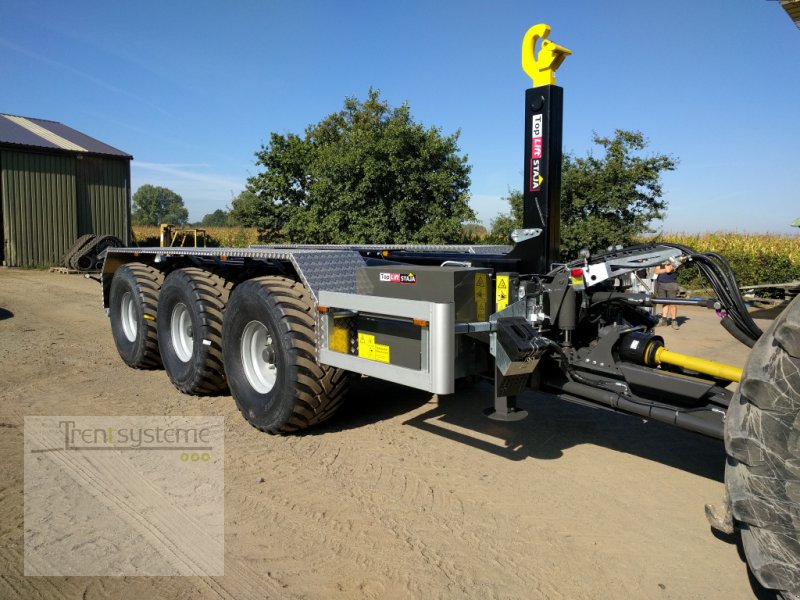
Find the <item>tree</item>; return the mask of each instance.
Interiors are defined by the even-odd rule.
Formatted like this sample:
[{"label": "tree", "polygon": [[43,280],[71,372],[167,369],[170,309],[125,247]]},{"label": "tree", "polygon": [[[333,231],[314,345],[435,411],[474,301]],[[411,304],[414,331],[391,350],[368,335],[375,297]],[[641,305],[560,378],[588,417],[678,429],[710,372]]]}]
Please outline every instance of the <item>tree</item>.
[{"label": "tree", "polygon": [[586,158],[568,156],[565,158],[562,177],[561,211],[562,219],[561,239],[562,255],[575,256],[580,249],[587,248],[593,252],[605,249],[611,245],[632,243],[640,234],[653,232],[649,222],[663,217],[666,203],[662,198],[663,192],[661,178],[663,172],[675,170],[677,159],[663,154],[642,156],[638,154],[647,148],[647,142],[642,133],[637,131],[616,130],[613,138],[604,138],[594,134],[593,141],[604,149],[604,156],[597,158],[590,153]]},{"label": "tree", "polygon": [[464,236],[464,241],[468,243],[481,243],[484,238],[488,235],[487,229],[480,223],[467,222],[462,224],[462,229]]},{"label": "tree", "polygon": [[230,224],[245,227],[257,227],[259,214],[259,197],[253,192],[248,190],[244,190],[232,200],[231,209],[229,215]]},{"label": "tree", "polygon": [[[662,218],[667,204],[662,198],[663,193],[661,177],[664,172],[674,170],[678,159],[664,154],[640,155],[647,147],[647,142],[642,133],[637,131],[616,130],[612,139],[593,135],[593,142],[603,148],[603,156],[596,157],[590,152],[586,157],[564,156],[562,168],[561,215],[561,252],[564,259],[576,257],[581,249],[586,248],[593,252],[601,251],[612,245],[633,243],[637,236],[652,232],[651,221]],[[516,191],[507,198],[511,203],[512,211],[493,220],[490,239],[495,242],[501,237],[506,244],[511,229],[522,226],[522,195]]]},{"label": "tree", "polygon": [[475,217],[468,204],[469,168],[466,157],[459,154],[458,133],[445,137],[439,129],[413,122],[408,104],[393,109],[380,98],[379,92],[371,89],[367,101],[346,98],[343,109],[306,128],[304,136],[272,133],[270,141],[256,153],[257,161],[265,170],[248,180],[248,190],[257,196],[258,202],[242,211],[234,202],[234,212],[241,221],[257,225],[266,241],[298,243],[444,243],[464,240],[461,223]]},{"label": "tree", "polygon": [[188,221],[188,211],[184,205],[183,199],[178,194],[167,188],[144,184],[138,188],[132,199],[132,220],[134,225],[158,225],[162,223],[185,225]]},{"label": "tree", "polygon": [[205,215],[199,224],[203,227],[224,227],[229,225],[229,212],[221,209],[218,209],[213,212]]}]

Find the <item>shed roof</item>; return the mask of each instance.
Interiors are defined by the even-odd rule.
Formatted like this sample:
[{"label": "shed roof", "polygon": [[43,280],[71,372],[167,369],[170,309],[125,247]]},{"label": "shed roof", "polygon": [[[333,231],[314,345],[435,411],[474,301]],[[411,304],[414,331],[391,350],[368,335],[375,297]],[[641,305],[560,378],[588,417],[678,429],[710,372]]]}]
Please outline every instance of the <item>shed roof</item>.
[{"label": "shed roof", "polygon": [[79,153],[86,153],[108,155],[131,159],[133,156],[56,121],[45,120],[4,114],[0,114],[0,145],[5,145],[63,150]]}]

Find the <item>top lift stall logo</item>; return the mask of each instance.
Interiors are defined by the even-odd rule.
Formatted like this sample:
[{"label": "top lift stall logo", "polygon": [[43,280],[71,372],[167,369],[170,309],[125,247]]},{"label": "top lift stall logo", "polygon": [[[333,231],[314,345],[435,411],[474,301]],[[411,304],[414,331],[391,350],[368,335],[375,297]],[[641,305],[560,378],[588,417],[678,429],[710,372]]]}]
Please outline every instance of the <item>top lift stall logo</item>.
[{"label": "top lift stall logo", "polygon": [[534,192],[539,190],[543,179],[541,175],[541,161],[543,154],[543,119],[542,114],[533,114],[532,119],[531,163],[530,187],[530,191]]}]

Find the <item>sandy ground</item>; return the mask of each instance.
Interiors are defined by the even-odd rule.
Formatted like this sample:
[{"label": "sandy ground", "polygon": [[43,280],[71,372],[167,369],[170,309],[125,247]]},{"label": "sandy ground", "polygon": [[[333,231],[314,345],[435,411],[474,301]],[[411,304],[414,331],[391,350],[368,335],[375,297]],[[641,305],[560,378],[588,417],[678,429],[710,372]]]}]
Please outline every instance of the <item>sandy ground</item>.
[{"label": "sandy ground", "polygon": [[[258,433],[239,416],[231,397],[193,398],[176,392],[163,372],[130,370],[117,358],[96,282],[72,276],[0,268],[0,598],[238,598],[482,598],[753,598],[756,593],[734,542],[713,536],[703,516],[703,504],[721,497],[724,451],[720,442],[626,416],[575,406],[527,392],[519,402],[531,415],[520,423],[503,424],[484,419],[481,411],[490,404],[490,388],[486,384],[443,398],[376,381],[362,380],[352,392],[346,408],[330,422],[301,436],[277,437]],[[225,417],[225,576],[214,577],[24,577],[23,572],[23,419],[25,415],[212,415]],[[715,323],[712,311],[685,310],[682,330],[664,332],[668,347],[743,366],[747,351]]]}]

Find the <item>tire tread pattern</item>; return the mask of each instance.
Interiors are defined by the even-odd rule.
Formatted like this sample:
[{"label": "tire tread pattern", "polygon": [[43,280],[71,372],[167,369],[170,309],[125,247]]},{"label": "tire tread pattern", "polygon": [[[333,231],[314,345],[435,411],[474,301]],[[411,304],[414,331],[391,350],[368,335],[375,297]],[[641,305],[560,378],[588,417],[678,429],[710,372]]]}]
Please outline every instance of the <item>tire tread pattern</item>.
[{"label": "tire tread pattern", "polygon": [[227,389],[222,352],[222,327],[224,311],[234,284],[231,280],[224,277],[222,270],[218,273],[198,267],[186,267],[173,272],[171,276],[182,277],[195,298],[202,322],[206,329],[204,339],[211,343],[206,348],[206,359],[201,370],[197,373],[192,382],[178,388],[185,393],[195,395],[214,394]]},{"label": "tire tread pattern", "polygon": [[136,368],[145,369],[156,369],[162,366],[158,344],[156,324],[157,307],[160,290],[164,280],[164,274],[159,270],[147,264],[135,262],[127,264],[119,268],[128,269],[135,279],[137,290],[145,317],[144,343],[145,343],[143,356]]},{"label": "tire tread pattern", "polygon": [[249,280],[259,285],[272,296],[278,308],[278,319],[284,321],[289,332],[288,340],[295,355],[297,368],[296,395],[292,413],[286,423],[274,428],[264,428],[254,423],[254,426],[268,433],[291,433],[319,424],[331,417],[342,404],[350,383],[351,373],[345,370],[319,364],[316,357],[316,324],[313,301],[307,289],[300,282],[281,276],[264,276]]},{"label": "tire tread pattern", "polygon": [[800,298],[798,296],[784,311],[755,345],[748,360],[741,383],[731,402],[726,418],[725,445],[729,456],[725,477],[732,512],[741,529],[743,547],[751,570],[764,586],[778,590],[788,599],[800,594]]}]

